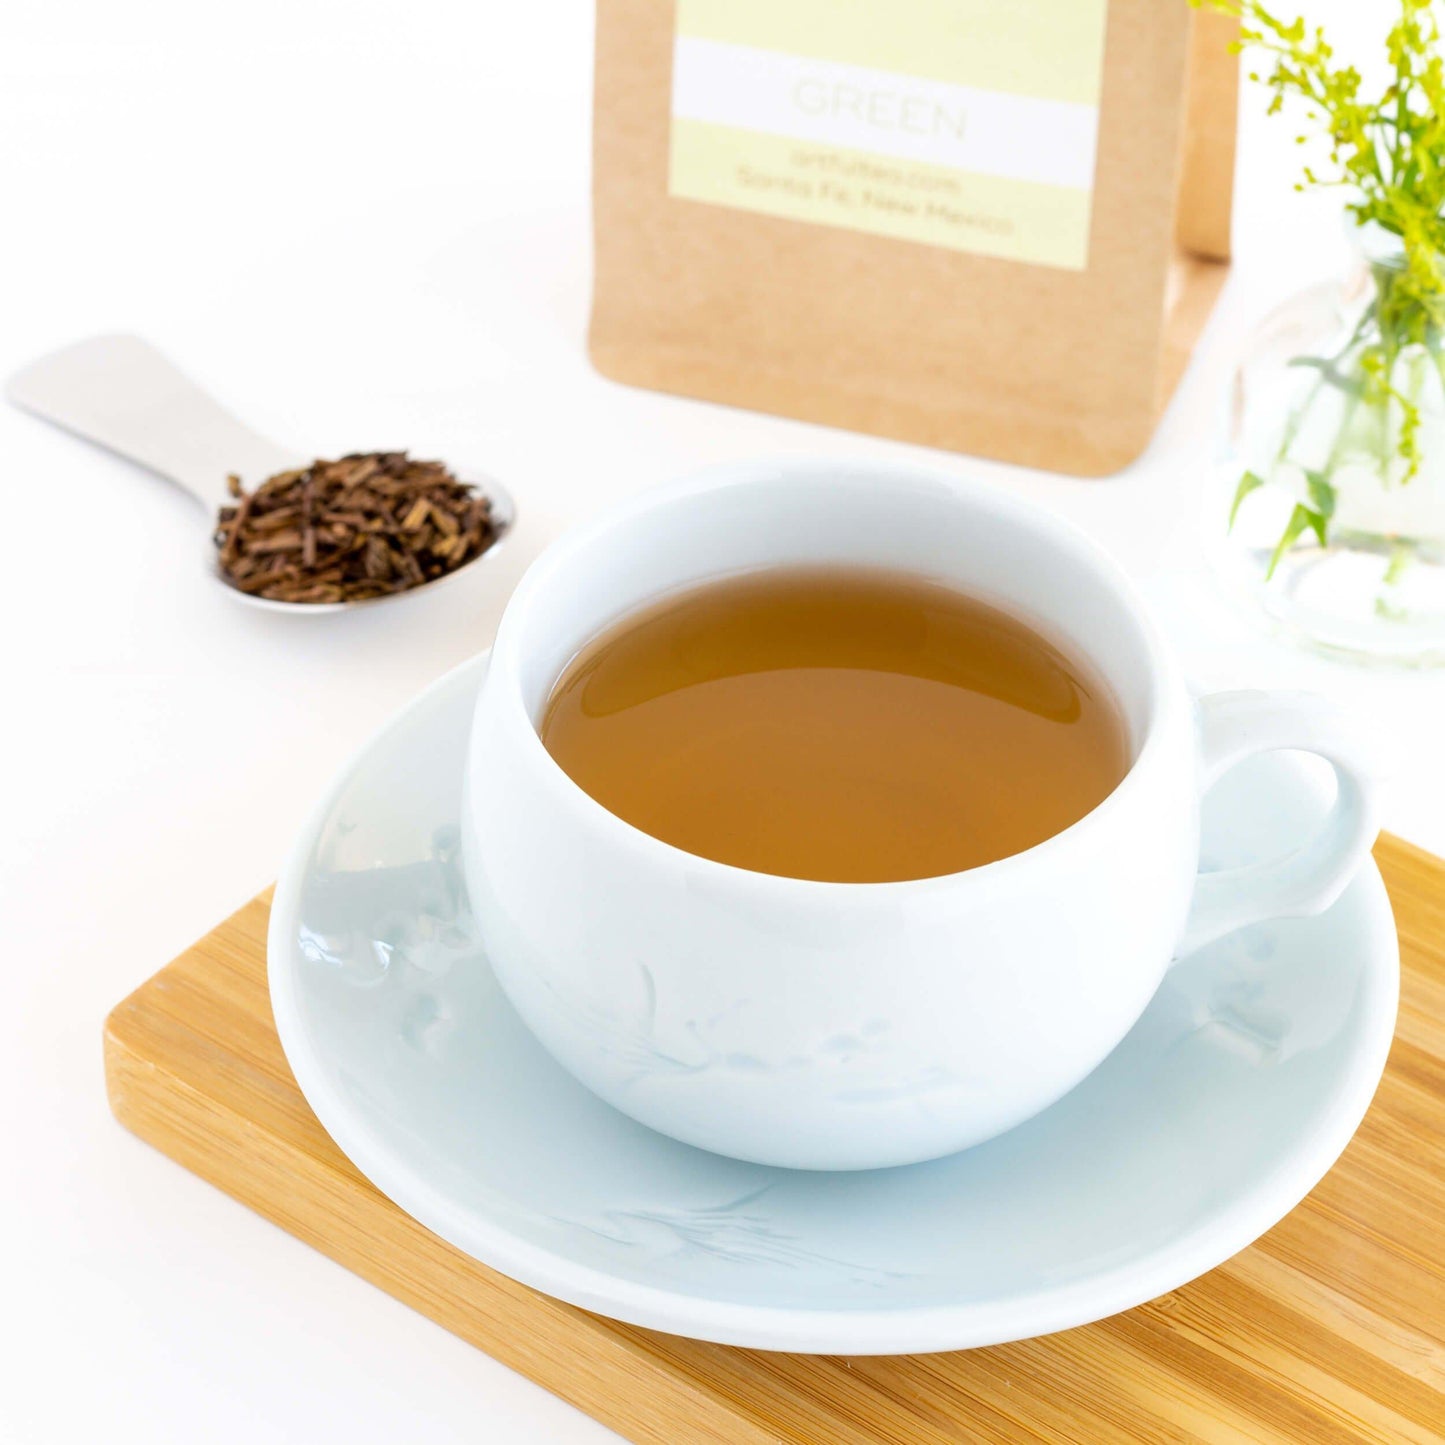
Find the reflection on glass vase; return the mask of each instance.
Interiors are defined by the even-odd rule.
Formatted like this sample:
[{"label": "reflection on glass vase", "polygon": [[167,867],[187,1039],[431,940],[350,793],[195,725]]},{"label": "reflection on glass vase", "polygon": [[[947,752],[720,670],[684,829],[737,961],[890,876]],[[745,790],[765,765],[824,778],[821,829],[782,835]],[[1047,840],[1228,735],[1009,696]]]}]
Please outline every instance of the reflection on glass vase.
[{"label": "reflection on glass vase", "polygon": [[1445,296],[1407,271],[1396,238],[1371,228],[1354,231],[1362,255],[1349,281],[1303,291],[1272,314],[1252,338],[1234,380],[1229,419],[1230,457],[1221,474],[1206,524],[1212,558],[1227,580],[1298,639],[1336,654],[1416,666],[1445,664]]}]

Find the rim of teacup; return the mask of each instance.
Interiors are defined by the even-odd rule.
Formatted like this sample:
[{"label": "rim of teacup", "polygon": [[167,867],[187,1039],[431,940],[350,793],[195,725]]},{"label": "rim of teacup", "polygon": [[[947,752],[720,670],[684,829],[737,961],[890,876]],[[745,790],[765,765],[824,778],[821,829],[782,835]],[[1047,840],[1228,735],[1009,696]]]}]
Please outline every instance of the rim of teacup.
[{"label": "rim of teacup", "polygon": [[[993,878],[1066,850],[1143,788],[1160,747],[1160,725],[1172,691],[1183,691],[1175,663],[1141,594],[1119,565],[1089,534],[1040,505],[987,483],[920,465],[850,459],[784,456],[715,464],[646,490],[556,539],[532,562],[507,603],[492,649],[486,687],[503,689],[503,715],[523,750],[523,759],[549,787],[619,842],[663,863],[685,864],[700,876],[789,891],[866,892],[881,897],[958,885],[958,880]],[[631,824],[596,800],[566,773],[547,750],[527,705],[522,676],[520,636],[527,624],[527,613],[578,557],[662,507],[768,479],[823,478],[864,477],[883,485],[900,483],[941,488],[954,499],[1030,530],[1083,565],[1093,578],[1122,602],[1149,664],[1142,733],[1127,771],[1107,797],[1074,823],[1027,849],[968,869],[915,879],[859,882],[805,879],[744,868],[684,850]],[[1086,646],[1082,648],[1092,664],[1106,671]]]}]

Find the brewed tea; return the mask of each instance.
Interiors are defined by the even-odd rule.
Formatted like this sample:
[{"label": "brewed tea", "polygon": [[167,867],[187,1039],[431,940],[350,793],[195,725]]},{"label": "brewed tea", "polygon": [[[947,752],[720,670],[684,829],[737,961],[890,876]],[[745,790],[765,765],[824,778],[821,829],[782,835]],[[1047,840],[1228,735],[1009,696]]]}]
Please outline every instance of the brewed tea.
[{"label": "brewed tea", "polygon": [[810,568],[763,571],[722,579],[667,598],[622,619],[584,648],[555,685],[541,726],[542,741],[566,773],[601,805],[644,832],[694,854],[745,869],[803,879],[865,883],[917,879],[974,868],[1037,845],[1085,816],[1113,790],[1129,767],[1125,727],[1109,691],[1089,667],[1010,614],[940,584],[884,571]]}]

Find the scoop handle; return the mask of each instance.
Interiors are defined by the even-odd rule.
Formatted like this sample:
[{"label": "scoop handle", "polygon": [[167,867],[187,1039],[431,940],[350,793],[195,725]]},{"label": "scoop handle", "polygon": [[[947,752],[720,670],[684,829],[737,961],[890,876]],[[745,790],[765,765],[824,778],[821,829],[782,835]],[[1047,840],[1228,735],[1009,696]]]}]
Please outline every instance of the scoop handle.
[{"label": "scoop handle", "polygon": [[235,472],[250,486],[277,472],[305,464],[305,460],[247,429],[147,342],[132,335],[95,336],[43,356],[10,377],[4,391],[10,402],[180,485],[212,513],[227,500],[226,477]]}]

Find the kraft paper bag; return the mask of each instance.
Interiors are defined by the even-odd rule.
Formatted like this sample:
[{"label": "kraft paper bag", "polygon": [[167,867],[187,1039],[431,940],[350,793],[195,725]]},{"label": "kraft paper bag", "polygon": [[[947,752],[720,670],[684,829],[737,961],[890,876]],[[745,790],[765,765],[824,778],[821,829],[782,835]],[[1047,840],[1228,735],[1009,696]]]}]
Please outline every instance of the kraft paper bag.
[{"label": "kraft paper bag", "polygon": [[589,350],[599,371],[624,382],[1050,469],[1094,476],[1116,470],[1143,450],[1207,318],[1228,262],[1237,83],[1231,21],[1175,0],[598,0],[594,143],[595,288]]}]

